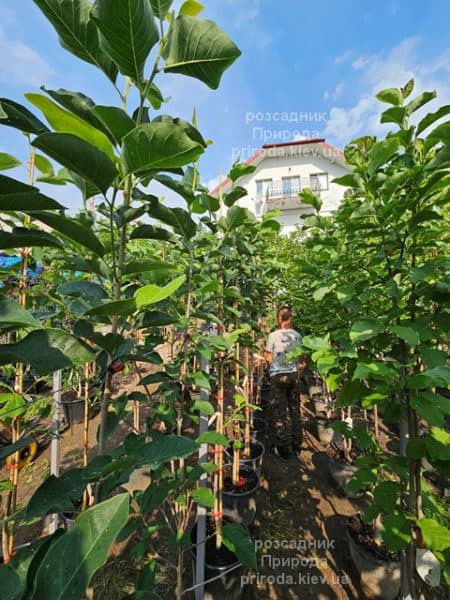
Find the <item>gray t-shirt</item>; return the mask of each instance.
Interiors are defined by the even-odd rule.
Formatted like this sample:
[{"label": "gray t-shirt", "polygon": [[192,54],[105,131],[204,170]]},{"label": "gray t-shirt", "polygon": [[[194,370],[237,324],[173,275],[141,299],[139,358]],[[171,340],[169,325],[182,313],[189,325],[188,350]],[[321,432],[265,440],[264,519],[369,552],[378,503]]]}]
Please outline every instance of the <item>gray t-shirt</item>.
[{"label": "gray t-shirt", "polygon": [[266,351],[272,353],[272,361],[269,372],[271,376],[280,374],[296,372],[298,369],[297,364],[297,360],[290,362],[286,362],[285,358],[287,354],[299,346],[300,346],[302,338],[300,334],[295,329],[279,329],[269,334],[266,346]]}]

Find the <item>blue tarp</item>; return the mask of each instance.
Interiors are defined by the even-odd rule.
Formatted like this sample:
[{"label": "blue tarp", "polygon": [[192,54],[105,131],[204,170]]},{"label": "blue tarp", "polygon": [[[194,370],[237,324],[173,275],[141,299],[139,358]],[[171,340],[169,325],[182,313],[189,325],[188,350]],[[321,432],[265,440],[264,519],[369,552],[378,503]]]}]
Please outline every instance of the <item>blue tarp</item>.
[{"label": "blue tarp", "polygon": [[[0,256],[0,269],[8,270],[13,268],[21,263],[21,257],[17,256]],[[44,271],[42,263],[38,262],[36,264],[36,270],[28,268],[27,271],[28,276],[35,280]]]}]

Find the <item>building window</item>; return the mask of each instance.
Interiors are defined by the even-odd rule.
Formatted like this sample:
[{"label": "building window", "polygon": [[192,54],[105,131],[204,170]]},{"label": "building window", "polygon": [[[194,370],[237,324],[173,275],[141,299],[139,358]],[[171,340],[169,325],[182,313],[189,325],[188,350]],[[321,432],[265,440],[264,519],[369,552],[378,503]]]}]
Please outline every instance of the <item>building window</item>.
[{"label": "building window", "polygon": [[318,192],[328,190],[328,173],[316,173],[310,175],[310,186],[313,191]]},{"label": "building window", "polygon": [[258,197],[267,197],[270,192],[272,191],[272,187],[273,185],[272,179],[264,179],[262,180],[257,180],[256,183],[256,192]]},{"label": "building window", "polygon": [[300,176],[294,176],[292,177],[282,177],[282,193],[283,197],[291,197],[301,192],[300,183]]}]

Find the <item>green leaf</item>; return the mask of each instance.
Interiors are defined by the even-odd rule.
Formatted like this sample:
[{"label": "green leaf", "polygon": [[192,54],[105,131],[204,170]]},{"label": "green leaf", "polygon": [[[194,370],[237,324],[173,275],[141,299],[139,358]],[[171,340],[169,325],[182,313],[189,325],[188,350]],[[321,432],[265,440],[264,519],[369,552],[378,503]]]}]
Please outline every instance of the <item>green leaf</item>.
[{"label": "green leaf", "polygon": [[29,364],[38,374],[46,374],[75,365],[80,365],[92,361],[95,355],[93,351],[72,335],[59,329],[42,329],[33,331],[17,343],[0,345],[0,365],[17,362]]},{"label": "green leaf", "polygon": [[63,133],[46,133],[36,138],[31,144],[40,149],[65,167],[73,171],[87,180],[103,193],[105,193],[118,173],[114,164],[105,153],[88,143],[73,134]]},{"label": "green leaf", "polygon": [[2,600],[22,600],[25,589],[24,585],[16,571],[10,565],[4,564],[0,564],[0,585],[2,592]]},{"label": "green leaf", "polygon": [[445,116],[450,114],[450,105],[445,105],[441,107],[436,111],[437,112],[429,113],[418,123],[416,134],[418,136],[426,129],[435,122]]},{"label": "green leaf", "polygon": [[106,561],[109,550],[116,537],[127,521],[129,513],[129,494],[120,494],[99,504],[81,514],[77,519],[73,528],[57,540],[44,557],[36,575],[34,588],[30,600],[78,600],[83,597],[93,575]]},{"label": "green leaf", "polygon": [[385,514],[389,514],[395,510],[401,491],[401,487],[399,483],[392,481],[384,481],[377,485],[373,492],[375,501]]},{"label": "green leaf", "polygon": [[53,247],[61,249],[63,246],[59,240],[49,234],[48,233],[36,230],[21,228],[14,228],[11,233],[3,231],[0,231],[0,249],[15,249],[27,247]]},{"label": "green leaf", "polygon": [[161,19],[164,19],[168,12],[172,4],[173,0],[150,0],[151,5],[155,16]]},{"label": "green leaf", "polygon": [[39,154],[35,153],[34,158],[34,162],[37,169],[43,174],[50,176],[54,176],[54,169],[51,161],[44,156]]},{"label": "green leaf", "polygon": [[125,266],[122,273],[128,275],[136,273],[141,273],[155,271],[165,271],[169,272],[175,269],[174,265],[155,259],[136,259],[128,262]]},{"label": "green leaf", "polygon": [[204,10],[204,6],[196,0],[186,0],[182,5],[179,11],[179,15],[186,15],[195,17]]},{"label": "green leaf", "polygon": [[70,239],[93,251],[98,256],[103,257],[105,253],[104,247],[92,230],[87,228],[75,219],[63,217],[55,214],[44,212],[36,211],[32,213],[33,218],[39,220]]},{"label": "green leaf", "polygon": [[235,162],[232,167],[228,175],[229,179],[234,182],[238,180],[241,177],[251,174],[256,170],[256,166],[250,165],[246,163]]},{"label": "green leaf", "polygon": [[428,135],[428,139],[435,139],[440,141],[447,145],[450,145],[450,122],[444,122],[438,126]]},{"label": "green leaf", "polygon": [[16,393],[5,393],[0,395],[0,401],[2,405],[0,411],[0,419],[9,422],[15,418],[23,416],[26,410],[26,402],[22,396]]},{"label": "green leaf", "polygon": [[241,52],[231,39],[211,20],[201,20],[190,16],[182,15],[177,17],[174,23],[169,42],[169,48],[164,71],[169,72],[175,72],[199,79],[213,89],[217,89],[224,71],[240,56]]},{"label": "green leaf", "polygon": [[41,324],[39,320],[33,317],[30,312],[25,309],[17,302],[8,296],[0,295],[0,325],[13,325],[19,327],[24,327],[41,328]]},{"label": "green leaf", "polygon": [[257,570],[257,561],[255,545],[242,525],[236,524],[225,524],[222,529],[222,539],[224,544],[229,550],[235,554],[238,559],[245,567]]},{"label": "green leaf", "polygon": [[204,151],[204,147],[200,143],[193,140],[186,133],[183,128],[173,123],[163,122],[151,122],[137,127],[128,133],[123,139],[122,162],[127,173],[138,173],[150,170],[157,170],[181,167],[191,162],[195,162]]},{"label": "green leaf", "polygon": [[426,547],[434,551],[446,551],[450,546],[450,530],[433,519],[427,518],[423,518],[416,521],[421,531]]},{"label": "green leaf", "polygon": [[181,458],[186,458],[199,449],[194,440],[183,436],[171,435],[162,435],[161,437],[145,445],[140,449],[139,456],[137,460],[139,465],[160,465],[168,461]]},{"label": "green leaf", "polygon": [[192,408],[193,411],[197,410],[202,413],[208,416],[211,416],[215,414],[215,410],[213,406],[210,402],[204,400],[196,399]]},{"label": "green leaf", "polygon": [[24,519],[31,519],[59,512],[73,512],[77,503],[79,502],[86,486],[86,481],[83,477],[83,469],[80,468],[76,469],[71,469],[59,477],[51,475],[41,484],[33,494],[26,507],[23,515]]},{"label": "green leaf", "polygon": [[[7,170],[14,168],[21,165],[21,161],[9,154],[4,152],[0,152],[0,171]],[[1,124],[1,119],[0,122]]]},{"label": "green leaf", "polygon": [[100,33],[100,44],[102,48],[114,61],[122,74],[131,77],[137,82],[142,80],[145,62],[151,50],[159,38],[158,31],[155,24],[149,0],[96,0],[91,11],[91,17],[95,23]]},{"label": "green leaf", "polygon": [[185,275],[183,275],[178,277],[164,287],[160,287],[153,284],[146,285],[138,290],[135,295],[136,305],[137,309],[140,310],[150,305],[161,301],[173,295],[184,283],[186,279]]},{"label": "green leaf", "polygon": [[109,135],[100,121],[92,111],[95,106],[94,101],[88,96],[80,92],[75,92],[61,88],[57,90],[48,89],[44,86],[41,86],[41,90],[43,91],[71,113],[76,115],[81,119],[91,125],[95,128]]},{"label": "green leaf", "polygon": [[401,513],[394,513],[386,516],[383,520],[381,528],[382,537],[386,545],[390,550],[395,551],[405,550],[410,541],[412,536],[411,531],[411,522]]},{"label": "green leaf", "polygon": [[315,302],[319,302],[324,299],[324,297],[328,295],[334,288],[334,284],[330,284],[332,285],[323,285],[314,290],[313,294],[313,298]]},{"label": "green leaf", "polygon": [[246,209],[238,206],[231,206],[227,212],[226,218],[227,230],[231,231],[237,228],[241,225],[247,220],[248,214]]},{"label": "green leaf", "polygon": [[225,206],[230,207],[234,205],[238,200],[247,195],[247,191],[244,187],[237,186],[232,189],[229,193],[224,194],[223,199]]},{"label": "green leaf", "polygon": [[407,342],[411,347],[416,347],[420,340],[418,333],[412,327],[397,325],[392,325],[391,328],[392,332],[396,335],[401,339]]},{"label": "green leaf", "polygon": [[168,481],[163,481],[160,483],[151,483],[138,498],[138,503],[142,511],[147,513],[156,510],[161,506],[168,496],[171,490],[172,484]]},{"label": "green leaf", "polygon": [[311,189],[307,188],[298,194],[302,203],[313,207],[318,213],[322,206],[322,202],[318,196],[317,196]]},{"label": "green leaf", "polygon": [[111,81],[115,82],[117,75],[117,68],[109,56],[104,53],[99,44],[98,33],[96,26],[91,20],[89,15],[91,7],[89,0],[33,0],[51,23],[57,32],[61,46],[85,62],[95,65],[104,72]]},{"label": "green leaf", "polygon": [[369,175],[371,175],[390,160],[396,153],[400,145],[399,140],[395,137],[391,137],[376,143],[369,153],[369,159],[367,169]]},{"label": "green leaf", "polygon": [[94,307],[88,310],[84,313],[87,316],[129,316],[135,312],[136,312],[136,303],[134,298],[108,302],[99,305]]},{"label": "green leaf", "polygon": [[45,124],[43,123],[26,108],[20,104],[5,98],[0,98],[0,124],[18,129],[24,132],[38,135],[49,131]]},{"label": "green leaf", "polygon": [[120,143],[125,135],[135,128],[136,124],[128,115],[127,113],[118,107],[96,105],[91,111],[95,116],[111,134],[113,136],[117,143]]},{"label": "green leaf", "polygon": [[435,98],[436,98],[437,94],[435,91],[430,92],[426,91],[420,95],[415,98],[406,105],[406,110],[408,115],[412,114],[424,105]]},{"label": "green leaf", "polygon": [[44,210],[52,210],[63,209],[64,207],[54,200],[40,193],[37,188],[16,180],[5,175],[0,175],[0,210],[11,211]]},{"label": "green leaf", "polygon": [[420,416],[428,422],[431,426],[444,427],[445,425],[445,416],[441,406],[440,399],[444,400],[444,398],[432,392],[423,392],[411,397],[410,403],[412,407],[418,412]]},{"label": "green leaf", "polygon": [[207,508],[214,508],[214,497],[213,493],[211,489],[206,487],[199,487],[192,492],[193,500],[198,504]]},{"label": "green leaf", "polygon": [[401,126],[403,126],[405,120],[406,112],[406,108],[399,106],[394,106],[384,111],[381,116],[380,123],[395,123]]},{"label": "green leaf", "polygon": [[400,90],[396,88],[390,88],[381,91],[376,94],[376,98],[382,102],[383,102],[397,106],[401,105],[403,101],[403,96]]},{"label": "green leaf", "polygon": [[378,321],[374,319],[367,319],[365,320],[357,321],[353,324],[349,334],[351,341],[356,344],[359,344],[359,342],[364,341],[371,339],[381,333],[384,329],[383,324]]},{"label": "green leaf", "polygon": [[26,93],[25,96],[31,103],[41,110],[47,120],[56,132],[63,133],[72,134],[90,144],[105,153],[111,158],[114,158],[113,148],[110,140],[104,133],[74,114],[62,108],[50,99],[41,94]]},{"label": "green leaf", "polygon": [[396,370],[380,361],[373,360],[369,362],[359,362],[353,374],[353,380],[362,379],[385,379],[389,381],[393,379],[397,374]]},{"label": "green leaf", "polygon": [[163,241],[168,241],[172,242],[176,239],[174,235],[169,231],[165,229],[151,225],[141,225],[132,231],[130,238],[133,239],[153,239]]},{"label": "green leaf", "polygon": [[187,211],[179,207],[173,208],[167,207],[155,199],[151,201],[151,203],[148,209],[148,214],[152,217],[170,226],[186,240],[188,240],[195,236],[197,229],[197,225]]},{"label": "green leaf", "polygon": [[219,445],[227,447],[230,443],[228,439],[224,435],[219,433],[215,431],[206,431],[199,436],[195,441],[199,444],[206,444]]}]

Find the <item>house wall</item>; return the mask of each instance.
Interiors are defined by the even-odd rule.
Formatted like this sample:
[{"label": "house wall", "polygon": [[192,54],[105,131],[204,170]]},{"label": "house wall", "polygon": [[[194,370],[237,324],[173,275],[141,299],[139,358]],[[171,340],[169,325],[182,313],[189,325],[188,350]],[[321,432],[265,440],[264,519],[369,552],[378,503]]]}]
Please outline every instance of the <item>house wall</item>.
[{"label": "house wall", "polygon": [[[262,216],[266,207],[257,196],[257,190],[256,181],[262,179],[272,179],[274,183],[281,184],[282,177],[300,176],[302,189],[310,186],[309,175],[316,173],[328,173],[328,190],[321,191],[320,196],[322,203],[321,214],[328,214],[337,208],[344,194],[346,187],[331,183],[333,179],[348,173],[348,170],[324,156],[304,153],[302,156],[286,156],[266,157],[258,165],[254,173],[239,179],[238,184],[247,189],[248,195],[239,201],[239,205],[248,208],[258,216]],[[283,214],[277,218],[282,225],[282,233],[287,233],[295,229],[300,223],[300,214],[309,209],[305,207],[297,210],[283,210]]]}]

